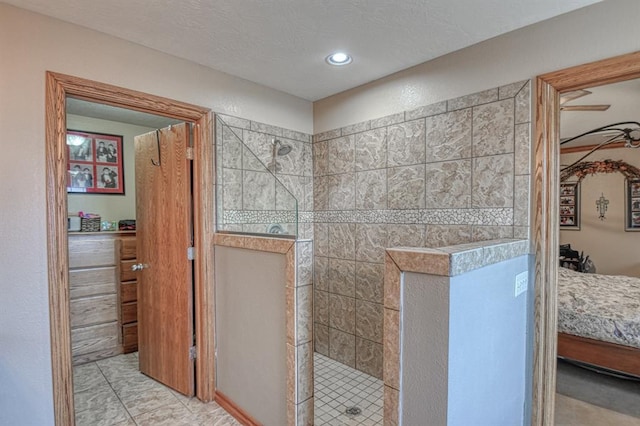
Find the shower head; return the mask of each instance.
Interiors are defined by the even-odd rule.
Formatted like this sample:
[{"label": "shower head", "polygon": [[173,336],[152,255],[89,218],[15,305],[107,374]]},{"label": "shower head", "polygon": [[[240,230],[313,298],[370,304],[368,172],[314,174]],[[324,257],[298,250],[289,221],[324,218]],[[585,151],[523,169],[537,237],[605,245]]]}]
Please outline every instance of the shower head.
[{"label": "shower head", "polygon": [[277,156],[284,156],[290,153],[292,149],[292,146],[288,144],[283,144],[280,140],[276,139],[275,138],[273,142],[274,146],[275,151],[276,149]]}]

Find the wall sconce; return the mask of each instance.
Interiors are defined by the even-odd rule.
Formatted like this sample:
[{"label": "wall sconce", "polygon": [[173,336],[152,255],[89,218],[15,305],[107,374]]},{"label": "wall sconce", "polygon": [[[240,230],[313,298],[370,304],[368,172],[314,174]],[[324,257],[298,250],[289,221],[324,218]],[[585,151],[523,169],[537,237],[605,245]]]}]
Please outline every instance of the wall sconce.
[{"label": "wall sconce", "polygon": [[605,213],[607,210],[609,202],[604,196],[602,192],[600,197],[596,202],[597,209],[599,212],[599,219],[604,221],[605,217]]}]

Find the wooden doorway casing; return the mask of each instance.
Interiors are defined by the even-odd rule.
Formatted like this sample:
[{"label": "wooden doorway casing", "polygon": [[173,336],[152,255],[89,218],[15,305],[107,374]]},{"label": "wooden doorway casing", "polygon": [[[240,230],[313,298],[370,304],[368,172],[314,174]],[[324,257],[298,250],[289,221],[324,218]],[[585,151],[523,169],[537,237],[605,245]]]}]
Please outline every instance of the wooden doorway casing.
[{"label": "wooden doorway casing", "polygon": [[197,360],[196,367],[197,397],[205,401],[212,400],[215,393],[213,257],[213,238],[215,226],[213,123],[212,115],[209,109],[148,94],[58,73],[46,72],[45,137],[47,208],[47,251],[54,414],[55,425],[74,425],[74,416],[69,301],[66,170],[67,159],[66,140],[66,97],[70,96],[90,101],[163,116],[195,123],[193,176],[195,271],[195,303]]},{"label": "wooden doorway casing", "polygon": [[533,150],[534,160],[532,211],[532,238],[535,257],[535,272],[534,332],[532,426],[554,425],[554,404],[556,388],[557,324],[557,289],[559,226],[558,222],[559,172],[560,141],[559,134],[559,93],[640,78],[640,51],[620,56],[541,75],[536,78],[536,106],[535,139]]}]

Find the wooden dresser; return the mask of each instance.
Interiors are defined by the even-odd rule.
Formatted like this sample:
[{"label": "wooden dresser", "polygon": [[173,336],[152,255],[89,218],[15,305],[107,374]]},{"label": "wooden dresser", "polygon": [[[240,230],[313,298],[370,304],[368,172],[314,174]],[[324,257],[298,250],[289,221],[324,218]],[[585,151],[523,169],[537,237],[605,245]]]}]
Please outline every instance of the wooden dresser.
[{"label": "wooden dresser", "polygon": [[122,347],[124,353],[135,352],[138,348],[137,319],[137,289],[136,272],[132,271],[131,267],[136,263],[136,237],[134,235],[120,237],[116,244],[116,251],[119,262],[119,271],[120,319],[122,338]]},{"label": "wooden dresser", "polygon": [[69,247],[70,315],[73,365],[80,364],[112,356],[122,352],[118,319],[118,302],[115,248],[116,235],[104,233],[69,233],[68,241]]}]

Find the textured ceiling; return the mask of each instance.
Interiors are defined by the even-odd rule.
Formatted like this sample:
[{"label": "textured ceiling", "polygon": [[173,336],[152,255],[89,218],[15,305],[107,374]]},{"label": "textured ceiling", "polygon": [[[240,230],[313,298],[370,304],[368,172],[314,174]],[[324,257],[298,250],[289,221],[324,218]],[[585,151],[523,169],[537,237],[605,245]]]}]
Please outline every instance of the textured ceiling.
[{"label": "textured ceiling", "polygon": [[[530,24],[600,1],[594,0],[273,0],[186,0],[182,1],[160,0],[2,0],[7,3],[100,31],[228,73],[309,100],[317,100],[360,85],[445,54]],[[326,55],[337,50],[346,50],[354,57],[352,65],[341,68],[331,67],[324,62]]]}]

